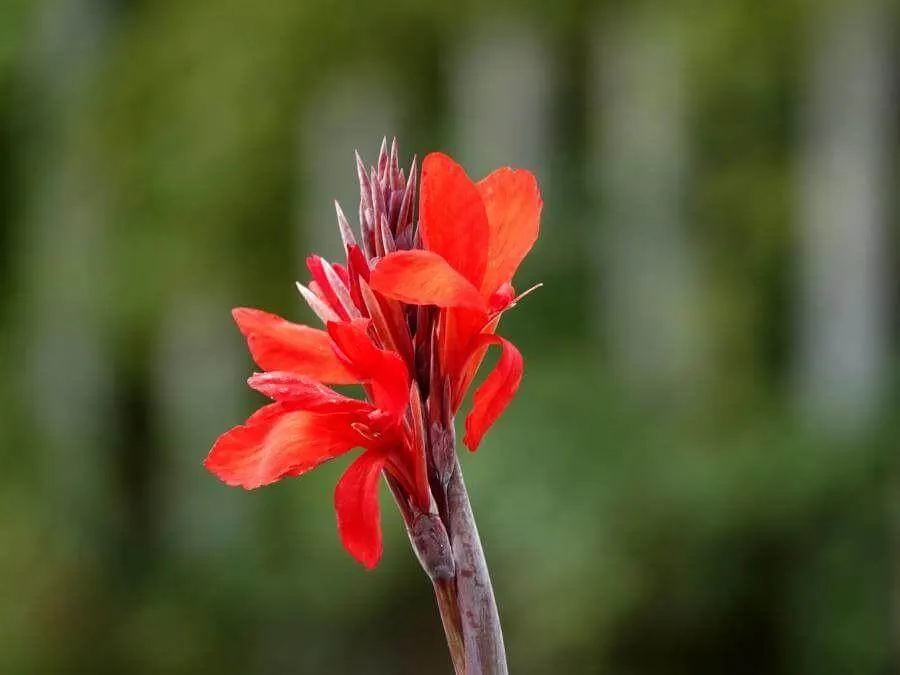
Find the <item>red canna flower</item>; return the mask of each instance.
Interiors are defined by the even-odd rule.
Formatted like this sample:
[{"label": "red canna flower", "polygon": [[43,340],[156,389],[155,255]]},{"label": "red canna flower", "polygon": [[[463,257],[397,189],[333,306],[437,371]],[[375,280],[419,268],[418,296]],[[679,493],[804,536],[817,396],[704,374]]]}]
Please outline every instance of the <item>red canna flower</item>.
[{"label": "red canna flower", "polygon": [[[516,304],[510,279],[537,238],[541,199],[536,180],[528,171],[501,169],[476,184],[448,156],[429,154],[423,163],[419,223],[414,220],[416,169],[414,161],[406,177],[398,165],[396,141],[389,154],[383,143],[377,167],[367,171],[357,156],[360,185],[360,234],[358,240],[339,206],[335,209],[347,257],[345,266],[312,255],[307,260],[311,281],[297,288],[326,330],[299,325],[257,309],[234,309],[234,317],[261,372],[249,377],[249,386],[273,400],[217,439],[204,465],[225,483],[250,489],[302,474],[357,447],[363,450],[342,476],[334,492],[339,534],[346,549],[366,567],[372,568],[381,557],[382,541],[377,493],[379,475],[384,475],[400,508],[419,557],[433,579],[455,568],[450,556],[447,482],[455,462],[452,444],[453,417],[489,346],[498,344],[502,351],[497,366],[476,391],[466,425],[466,443],[473,451],[515,393],[522,377],[523,361],[518,349],[494,333],[502,312]],[[334,391],[328,385],[361,384],[367,400],[354,399]]]},{"label": "red canna flower", "polygon": [[466,420],[465,444],[473,451],[516,392],[522,376],[523,362],[520,352],[508,341],[493,334],[502,313],[517,301],[511,283],[514,273],[537,239],[542,201],[537,183],[531,172],[506,168],[495,171],[477,184],[470,180],[462,168],[446,155],[434,153],[423,161],[419,226],[425,249],[391,253],[378,263],[371,277],[372,288],[386,296],[416,305],[434,305],[442,308],[438,331],[442,368],[451,381],[453,413],[457,410],[490,344],[500,345],[502,353],[497,367],[475,394],[472,411]]}]

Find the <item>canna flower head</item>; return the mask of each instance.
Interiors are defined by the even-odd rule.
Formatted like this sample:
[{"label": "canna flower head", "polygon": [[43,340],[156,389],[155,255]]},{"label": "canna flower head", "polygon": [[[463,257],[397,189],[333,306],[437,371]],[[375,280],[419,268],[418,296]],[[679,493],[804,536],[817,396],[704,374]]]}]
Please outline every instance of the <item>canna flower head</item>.
[{"label": "canna flower head", "polygon": [[[216,440],[204,465],[225,483],[250,489],[302,474],[327,461],[357,449],[363,449],[338,481],[334,499],[340,537],[346,549],[366,567],[373,567],[381,557],[382,541],[377,493],[380,476],[384,474],[411,533],[422,518],[439,523],[449,467],[447,448],[452,450],[453,418],[490,345],[501,347],[499,363],[475,393],[466,424],[465,444],[473,451],[514,395],[522,378],[523,361],[518,349],[495,333],[501,314],[516,303],[511,277],[537,238],[541,199],[536,180],[528,171],[500,169],[476,184],[446,154],[428,154],[423,163],[417,221],[415,160],[406,175],[399,167],[396,141],[389,152],[383,143],[377,166],[366,169],[357,156],[360,197],[358,238],[338,204],[337,218],[346,256],[345,264],[331,263],[313,254],[307,260],[311,281],[297,285],[301,295],[324,325],[323,330],[297,324],[260,310],[241,308],[232,313],[261,372],[249,377],[248,384],[272,401]],[[327,385],[361,385],[365,399],[346,397]]]},{"label": "canna flower head", "polygon": [[493,334],[502,313],[516,303],[512,276],[537,239],[542,202],[536,180],[531,172],[506,168],[495,171],[477,184],[470,180],[462,168],[446,155],[435,153],[427,156],[423,164],[420,210],[420,227],[423,249],[389,254],[375,266],[371,286],[385,296],[417,305],[433,305],[440,308],[438,339],[442,369],[449,379],[452,393],[452,408],[455,413],[482,360],[487,347],[495,343],[503,349],[498,367],[475,394],[472,411],[466,420],[465,444],[474,451],[517,389],[522,373],[522,356],[510,342]]}]

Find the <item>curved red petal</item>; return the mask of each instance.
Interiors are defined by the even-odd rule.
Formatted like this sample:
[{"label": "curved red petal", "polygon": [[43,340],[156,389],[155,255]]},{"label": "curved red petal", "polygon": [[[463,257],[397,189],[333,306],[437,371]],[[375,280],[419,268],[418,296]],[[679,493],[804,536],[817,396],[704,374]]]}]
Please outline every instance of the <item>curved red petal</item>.
[{"label": "curved red petal", "polygon": [[479,190],[458,164],[444,153],[432,153],[425,157],[422,167],[420,195],[420,230],[425,248],[441,256],[458,272],[467,279],[477,288],[481,287],[488,259],[489,231],[487,214]]},{"label": "curved red petal", "polygon": [[346,357],[350,368],[360,380],[371,384],[373,399],[376,407],[388,413],[395,418],[399,418],[406,410],[409,400],[410,379],[405,363],[396,353],[378,348],[372,341],[366,329],[368,320],[356,320],[352,322],[328,323],[328,332],[335,345]]},{"label": "curved red petal", "polygon": [[287,371],[332,384],[353,384],[359,381],[334,354],[328,334],[323,331],[290,322],[276,315],[252,308],[235,308],[232,313],[239,328],[247,340],[249,349],[255,361],[264,371]]},{"label": "curved red petal", "polygon": [[458,410],[468,389],[475,377],[490,345],[483,336],[494,334],[501,317],[497,315],[490,319],[485,319],[484,315],[477,315],[467,310],[449,310],[444,324],[447,332],[447,338],[453,345],[446,350],[447,361],[449,365],[447,372],[451,374],[453,389],[452,409],[454,413]]},{"label": "curved red petal", "polygon": [[372,407],[369,403],[344,396],[310,378],[282,371],[253,374],[248,380],[248,385],[255,390],[272,399],[289,405],[290,409],[324,413],[369,411]]},{"label": "curved red petal", "polygon": [[344,546],[349,553],[368,569],[374,568],[380,560],[383,548],[378,497],[378,480],[385,461],[384,455],[369,451],[364,453],[351,464],[341,478],[336,487],[334,499],[339,535]]},{"label": "curved red petal", "polygon": [[371,287],[384,295],[409,304],[422,305],[434,305],[445,308],[456,307],[463,307],[487,311],[487,303],[475,286],[439,255],[429,251],[416,250],[398,252],[388,255],[377,264],[371,275]]},{"label": "curved red petal", "polygon": [[489,296],[505,283],[510,282],[520,264],[532,247],[538,236],[542,201],[538,184],[534,175],[529,171],[504,168],[496,170],[477,184],[487,213],[489,236],[487,260],[488,264],[480,288],[485,295]]},{"label": "curved red petal", "polygon": [[344,413],[323,415],[302,411],[286,411],[282,404],[276,403],[260,409],[245,424],[233,428],[218,437],[203,465],[226,484],[251,489],[266,485],[288,476],[297,476],[359,445],[359,437],[350,425],[360,417],[355,414]]},{"label": "curved red petal", "polygon": [[521,381],[523,370],[523,360],[521,354],[513,344],[502,338],[492,335],[485,335],[483,339],[484,344],[497,344],[503,349],[500,358],[494,369],[474,394],[472,410],[466,418],[464,443],[473,452],[477,449],[485,433],[499,417],[514,395]]}]

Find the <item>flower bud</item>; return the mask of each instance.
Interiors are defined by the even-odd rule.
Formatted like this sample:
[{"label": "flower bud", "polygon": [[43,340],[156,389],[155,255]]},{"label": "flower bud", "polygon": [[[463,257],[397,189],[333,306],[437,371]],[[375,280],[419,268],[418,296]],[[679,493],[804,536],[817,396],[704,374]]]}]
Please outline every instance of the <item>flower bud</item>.
[{"label": "flower bud", "polygon": [[432,581],[449,580],[454,578],[455,570],[451,546],[445,526],[437,515],[424,513],[420,513],[415,518],[410,529],[410,537],[417,557],[424,570]]},{"label": "flower bud", "polygon": [[432,468],[441,485],[446,488],[453,473],[456,465],[455,456],[455,432],[452,425],[448,428],[436,422],[432,422],[430,429],[430,438],[431,450],[430,457]]}]

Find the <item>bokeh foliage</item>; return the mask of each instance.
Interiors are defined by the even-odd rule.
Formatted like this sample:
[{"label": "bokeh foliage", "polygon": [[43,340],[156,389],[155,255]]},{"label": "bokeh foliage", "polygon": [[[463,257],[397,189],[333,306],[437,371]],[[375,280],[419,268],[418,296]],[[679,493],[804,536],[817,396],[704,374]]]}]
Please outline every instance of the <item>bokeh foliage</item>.
[{"label": "bokeh foliage", "polygon": [[[527,357],[527,373],[520,395],[476,456],[462,458],[504,617],[513,673],[885,673],[895,667],[896,559],[896,413],[887,415],[855,439],[833,439],[803,423],[791,405],[794,161],[806,26],[819,4],[797,2],[641,3],[644,12],[669,14],[686,36],[694,166],[688,197],[689,226],[702,251],[704,316],[712,329],[707,380],[645,396],[616,378],[614,356],[598,331],[595,231],[600,203],[584,177],[591,161],[586,106],[591,27],[622,10],[617,3],[362,3],[223,0],[5,0],[0,11],[0,342],[0,416],[6,441],[0,448],[0,671],[120,673],[442,672],[447,660],[430,594],[385,496],[386,558],[377,572],[365,575],[338,546],[330,503],[338,466],[252,494],[217,486],[199,465],[212,439],[258,403],[240,381],[252,364],[242,354],[234,377],[190,386],[194,366],[212,369],[242,349],[227,309],[251,304],[303,319],[290,281],[300,276],[297,204],[340,198],[352,207],[352,194],[310,194],[297,158],[300,113],[328,83],[347,71],[388,74],[408,115],[402,150],[422,153],[455,144],[447,82],[453,48],[481,18],[511,16],[537,24],[564,69],[554,99],[553,152],[544,183],[546,237],[520,274],[547,283],[504,323]],[[97,354],[104,385],[84,404],[79,354]],[[191,334],[197,313],[209,317],[226,350],[207,353],[205,333]],[[172,322],[184,322],[188,348],[164,346]],[[216,386],[234,387],[234,406],[203,406],[203,396],[222,402]],[[169,419],[183,403],[201,414],[195,426]],[[46,339],[59,367],[41,366]]]}]

